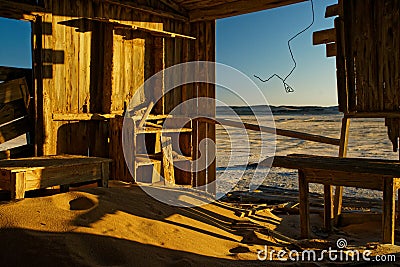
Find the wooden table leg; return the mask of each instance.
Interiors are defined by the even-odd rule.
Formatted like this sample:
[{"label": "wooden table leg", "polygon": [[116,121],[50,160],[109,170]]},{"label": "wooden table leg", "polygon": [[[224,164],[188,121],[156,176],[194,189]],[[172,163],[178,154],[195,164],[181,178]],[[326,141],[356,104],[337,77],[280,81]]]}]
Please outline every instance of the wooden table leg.
[{"label": "wooden table leg", "polygon": [[11,198],[13,200],[19,199],[23,199],[24,198],[25,190],[25,181],[26,179],[25,172],[18,172],[16,173],[11,173]]},{"label": "wooden table leg", "polygon": [[307,181],[305,175],[302,170],[298,170],[299,186],[299,206],[300,220],[301,238],[309,238],[310,221],[309,216],[309,200],[308,198],[309,186]]},{"label": "wooden table leg", "polygon": [[383,221],[382,225],[383,235],[383,243],[394,244],[395,214],[395,188],[393,182],[393,178],[386,177],[382,180],[384,181],[383,192]]},{"label": "wooden table leg", "polygon": [[63,193],[69,192],[70,186],[68,185],[60,185],[60,192]]},{"label": "wooden table leg", "polygon": [[332,191],[333,187],[330,185],[324,185],[324,222],[325,230],[329,232],[332,230],[332,218],[333,218]]},{"label": "wooden table leg", "polygon": [[106,163],[102,163],[101,168],[101,175],[102,179],[97,182],[99,187],[103,187],[108,188],[109,174],[109,164],[108,162]]}]

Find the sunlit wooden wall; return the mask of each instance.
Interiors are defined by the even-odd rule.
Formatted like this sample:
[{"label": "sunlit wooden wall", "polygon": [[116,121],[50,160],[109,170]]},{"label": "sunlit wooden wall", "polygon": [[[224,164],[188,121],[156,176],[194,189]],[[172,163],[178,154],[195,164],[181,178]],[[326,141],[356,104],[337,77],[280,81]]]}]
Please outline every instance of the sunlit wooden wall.
[{"label": "sunlit wooden wall", "polygon": [[[215,21],[189,23],[179,20],[159,16],[103,1],[69,0],[45,0],[46,14],[38,17],[33,25],[34,66],[36,93],[35,97],[36,111],[36,147],[38,156],[64,153],[106,157],[110,157],[110,121],[90,118],[89,114],[122,114],[125,105],[144,81],[162,68],[193,60],[204,60],[215,61]],[[205,84],[192,84],[183,86],[168,93],[157,107],[157,112],[167,114],[178,104],[188,99],[198,96],[215,97],[215,86]],[[139,32],[115,28],[111,24],[81,18],[98,19],[112,19],[128,25],[136,25],[144,28],[161,30],[193,36],[196,40],[177,38],[162,38]],[[202,139],[208,137],[215,141],[215,127],[201,123],[194,123],[193,142],[193,157],[198,158],[197,145]],[[208,169],[198,173],[194,183],[200,185],[215,179],[215,162]],[[215,107],[198,107],[198,112],[213,116]],[[161,9],[158,1],[139,1]]]}]

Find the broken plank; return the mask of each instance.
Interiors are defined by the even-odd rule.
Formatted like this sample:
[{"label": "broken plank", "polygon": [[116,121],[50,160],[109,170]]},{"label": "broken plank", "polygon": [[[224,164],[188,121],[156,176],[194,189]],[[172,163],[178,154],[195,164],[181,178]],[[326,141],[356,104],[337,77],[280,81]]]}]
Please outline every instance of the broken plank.
[{"label": "broken plank", "polygon": [[328,43],[330,44],[326,44],[326,57],[335,57],[336,55],[337,50],[336,45],[336,43]]},{"label": "broken plank", "polygon": [[334,4],[326,7],[325,18],[327,18],[337,16],[339,15],[339,6],[338,4]]},{"label": "broken plank", "polygon": [[328,29],[319,31],[313,33],[313,45],[326,44],[331,43],[335,43],[336,41],[336,29],[334,28],[330,28],[332,29]]}]

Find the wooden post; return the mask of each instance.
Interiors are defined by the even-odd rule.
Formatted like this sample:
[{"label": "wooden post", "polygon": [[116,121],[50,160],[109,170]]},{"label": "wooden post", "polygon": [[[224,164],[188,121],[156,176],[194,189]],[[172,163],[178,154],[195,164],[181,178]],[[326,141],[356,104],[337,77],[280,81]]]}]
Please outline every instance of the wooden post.
[{"label": "wooden post", "polygon": [[383,220],[382,224],[383,232],[383,238],[382,242],[385,243],[394,244],[395,214],[395,190],[393,182],[393,178],[389,177],[384,177],[383,182]]},{"label": "wooden post", "polygon": [[[346,114],[342,120],[341,133],[340,137],[339,152],[339,156],[340,158],[345,157],[347,156],[348,139],[350,122],[350,118],[346,117]],[[334,225],[336,226],[338,222],[339,215],[341,214],[342,206],[343,186],[336,186],[335,190],[334,201],[334,209],[333,213],[334,217]]]},{"label": "wooden post", "polygon": [[332,230],[332,222],[333,214],[332,195],[332,191],[333,187],[330,185],[324,185],[324,222],[325,230],[329,232]]},{"label": "wooden post", "polygon": [[299,202],[300,224],[300,234],[301,238],[305,239],[309,238],[309,231],[310,227],[309,222],[310,224],[309,215],[309,202],[308,195],[309,187],[304,172],[301,170],[298,171],[299,185]]},{"label": "wooden post", "polygon": [[25,172],[16,172],[18,173],[12,172],[11,175],[11,199],[13,200],[20,199],[24,198],[25,190],[25,181],[26,179]]}]

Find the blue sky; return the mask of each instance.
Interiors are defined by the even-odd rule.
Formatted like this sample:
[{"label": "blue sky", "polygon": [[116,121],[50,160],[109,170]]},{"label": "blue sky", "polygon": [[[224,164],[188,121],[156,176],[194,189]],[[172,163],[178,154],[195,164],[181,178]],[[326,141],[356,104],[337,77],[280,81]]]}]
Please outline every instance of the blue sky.
[{"label": "blue sky", "polygon": [[28,22],[16,20],[12,20],[0,18],[0,36],[2,36],[2,39],[0,43],[0,65],[5,66],[32,68],[31,49],[31,24]]},{"label": "blue sky", "polygon": [[[337,104],[335,70],[335,58],[326,58],[324,45],[312,46],[312,32],[333,27],[333,20],[324,18],[325,9],[327,5],[335,4],[336,0],[314,0],[315,12],[315,22],[312,28],[292,41],[291,45],[297,64],[297,68],[287,81],[294,89],[294,93],[286,93],[281,80],[273,79],[267,83],[263,83],[254,78],[254,74],[266,78],[275,73],[285,77],[291,69],[293,65],[287,46],[287,42],[291,37],[304,28],[311,22],[312,15],[309,1],[285,7],[224,19],[217,20],[217,61],[231,66],[241,71],[247,75],[258,85],[270,104],[277,105],[321,105],[325,106]],[[0,65],[31,68],[30,42],[30,23],[0,18],[0,34],[3,38],[0,44]],[[230,105],[244,105],[241,101],[225,90],[218,88],[216,98]],[[252,99],[244,87],[242,92],[238,92],[248,96],[249,104],[265,104],[259,99]]]},{"label": "blue sky", "polygon": [[[275,73],[284,77],[289,73],[293,65],[287,46],[287,42],[290,38],[310,24],[312,19],[311,2],[305,2],[293,5],[240,16],[224,19],[217,21],[217,61],[231,66],[241,71],[250,77],[260,88],[270,104],[279,105],[337,105],[335,58],[326,58],[325,45],[312,46],[312,32],[333,27],[333,19],[324,19],[325,7],[338,2],[334,0],[314,0],[315,14],[315,21],[312,28],[291,42],[292,51],[297,62],[297,68],[287,81],[294,89],[294,93],[287,94],[280,79],[273,79],[267,83],[263,83],[254,78],[253,74],[267,78]],[[217,97],[223,102],[242,105],[243,103],[224,90],[217,90]],[[262,104],[261,100],[247,97],[252,104]],[[247,96],[246,88],[243,88],[243,94]]]}]

